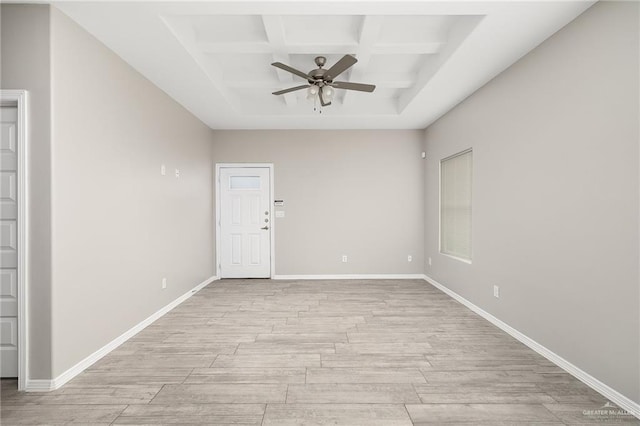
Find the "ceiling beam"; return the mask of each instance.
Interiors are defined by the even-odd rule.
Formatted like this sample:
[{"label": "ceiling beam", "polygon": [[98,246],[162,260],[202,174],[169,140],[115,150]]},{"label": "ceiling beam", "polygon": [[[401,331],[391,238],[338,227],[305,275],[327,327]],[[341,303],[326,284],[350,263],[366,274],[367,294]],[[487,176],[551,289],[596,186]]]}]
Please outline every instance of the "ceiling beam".
[{"label": "ceiling beam", "polygon": [[234,95],[225,84],[223,71],[218,62],[209,57],[199,49],[197,38],[194,27],[187,21],[173,23],[173,26],[169,26],[170,30],[199,67],[204,73],[212,85],[235,112],[241,111],[241,106]]},{"label": "ceiling beam", "polygon": [[459,17],[450,28],[447,41],[443,43],[440,49],[433,59],[429,66],[423,66],[418,74],[414,85],[408,90],[401,94],[398,100],[398,112],[402,113],[405,109],[431,82],[435,75],[440,73],[451,57],[457,53],[460,47],[481,20],[479,17],[471,16],[469,17]]},{"label": "ceiling beam", "polygon": [[[273,46],[267,42],[201,42],[197,45],[203,52],[212,54],[229,53],[254,54],[269,54],[273,53]],[[358,44],[320,44],[288,43],[283,46],[286,53],[291,54],[308,54],[311,52],[319,52],[322,54],[344,54],[356,51]]]},{"label": "ceiling beam", "polygon": [[[377,88],[408,88],[413,85],[415,78],[414,74],[384,73],[377,73],[373,74],[368,74],[368,78],[375,80]],[[280,86],[281,82],[266,80],[255,80],[246,78],[248,79],[229,80],[225,80],[225,84],[230,88],[254,88],[274,91],[279,88],[285,88]],[[292,85],[296,85],[296,82],[288,82]]]},{"label": "ceiling beam", "polygon": [[[351,68],[350,81],[360,83],[369,83],[362,81],[364,74],[364,69],[366,69],[373,53],[373,48],[379,37],[384,17],[379,15],[368,15],[364,17],[360,31],[358,48],[356,56],[359,62]],[[348,97],[348,91],[344,91],[342,99],[343,105],[346,104]],[[375,82],[370,83],[375,84]]]},{"label": "ceiling beam", "polygon": [[441,50],[445,43],[446,42],[428,42],[405,44],[397,44],[393,43],[387,44],[378,44],[371,48],[374,54],[386,54],[390,55],[397,54],[436,54]]},{"label": "ceiling beam", "polygon": [[[262,19],[268,41],[272,49],[273,62],[281,62],[285,64],[290,64],[290,57],[286,46],[283,20],[281,16],[273,15],[262,15]],[[294,81],[291,74],[278,68],[275,68],[279,80],[283,85],[283,89],[293,85]],[[297,94],[292,92],[279,96],[283,97],[287,107],[295,107],[297,104]]]}]

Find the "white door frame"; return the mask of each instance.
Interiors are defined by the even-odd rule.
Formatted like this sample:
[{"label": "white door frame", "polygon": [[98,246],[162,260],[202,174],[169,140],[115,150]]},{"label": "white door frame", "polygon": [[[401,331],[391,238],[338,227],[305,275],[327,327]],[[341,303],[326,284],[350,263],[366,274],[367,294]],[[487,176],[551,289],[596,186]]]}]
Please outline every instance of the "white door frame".
[{"label": "white door frame", "polygon": [[24,391],[28,377],[28,329],[27,325],[28,317],[28,244],[29,240],[28,235],[28,158],[29,148],[28,125],[28,92],[24,90],[0,90],[0,106],[17,106],[17,152],[18,158],[17,189],[18,201],[17,210],[18,226],[17,239],[18,249],[17,253],[18,265],[18,280],[17,284],[18,310],[17,320],[18,324],[18,390]]},{"label": "white door frame", "polygon": [[225,168],[269,168],[270,190],[269,200],[270,208],[270,216],[271,220],[269,230],[270,234],[270,278],[273,279],[275,275],[275,215],[273,214],[275,197],[274,192],[274,167],[273,163],[216,163],[215,165],[216,211],[215,225],[216,233],[216,275],[220,277],[221,262],[220,253],[221,243],[220,239],[221,231],[221,212],[220,169]]}]

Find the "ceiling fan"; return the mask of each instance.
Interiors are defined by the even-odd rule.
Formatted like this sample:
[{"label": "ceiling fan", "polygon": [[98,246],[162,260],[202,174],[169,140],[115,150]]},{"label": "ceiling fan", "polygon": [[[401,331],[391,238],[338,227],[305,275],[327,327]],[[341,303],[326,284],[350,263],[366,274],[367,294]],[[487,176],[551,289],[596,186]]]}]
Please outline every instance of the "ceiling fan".
[{"label": "ceiling fan", "polygon": [[335,78],[355,64],[357,60],[353,55],[345,55],[329,69],[322,68],[326,62],[326,58],[322,56],[315,57],[315,62],[318,68],[305,73],[287,65],[279,62],[275,62],[270,65],[289,72],[306,80],[308,84],[298,86],[274,92],[273,95],[280,95],[291,92],[308,88],[308,95],[312,97],[318,96],[322,106],[327,106],[331,104],[334,88],[367,92],[373,92],[376,86],[368,84],[334,81]]}]

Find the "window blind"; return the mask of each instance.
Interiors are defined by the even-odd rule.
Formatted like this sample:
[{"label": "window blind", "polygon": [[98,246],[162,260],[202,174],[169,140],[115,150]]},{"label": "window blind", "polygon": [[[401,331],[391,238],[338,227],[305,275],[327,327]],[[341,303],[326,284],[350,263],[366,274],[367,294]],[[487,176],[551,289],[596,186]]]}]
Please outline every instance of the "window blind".
[{"label": "window blind", "polygon": [[471,248],[472,190],[472,151],[468,150],[441,160],[440,229],[440,252],[471,261],[472,252]]}]

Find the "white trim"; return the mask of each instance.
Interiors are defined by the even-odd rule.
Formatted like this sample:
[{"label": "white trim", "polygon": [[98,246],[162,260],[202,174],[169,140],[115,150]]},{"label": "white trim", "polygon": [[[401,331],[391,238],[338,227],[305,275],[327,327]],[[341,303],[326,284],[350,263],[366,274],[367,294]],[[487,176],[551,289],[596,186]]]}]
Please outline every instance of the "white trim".
[{"label": "white trim", "polygon": [[27,381],[26,392],[44,392],[58,389],[89,367],[115,349],[158,319],[189,298],[194,294],[209,284],[219,279],[217,276],[212,276],[159,310],[130,329],[106,345],[94,352],[66,371],[52,380],[31,380]]},{"label": "white trim", "polygon": [[570,374],[607,398],[621,408],[627,411],[636,417],[640,419],[640,403],[634,401],[607,385],[597,379],[586,372],[560,356],[502,321],[435,280],[424,274],[424,280],[462,304],[488,321],[561,368]]},{"label": "white trim", "polygon": [[[220,249],[221,245],[220,236],[221,232],[220,227],[220,168],[269,168],[270,187],[269,204],[269,211],[273,212],[275,208],[274,163],[215,163],[215,180],[214,185],[216,193],[215,202],[215,214],[216,244],[215,248],[216,256],[216,275],[221,276],[220,267],[221,269]],[[270,228],[270,278],[275,279],[275,215],[271,213],[270,218],[271,220],[269,230]]]},{"label": "white trim", "polygon": [[371,280],[380,279],[424,279],[424,274],[327,274],[325,275],[274,275],[272,279],[283,280],[336,280],[367,279]]},{"label": "white trim", "polygon": [[48,380],[37,379],[33,380],[27,380],[27,382],[24,390],[28,392],[48,392],[56,389],[54,386],[54,380]]},{"label": "white trim", "polygon": [[28,119],[29,113],[28,94],[27,90],[0,90],[0,103],[15,105],[17,110],[17,187],[18,204],[17,209],[18,232],[17,239],[18,248],[17,255],[18,262],[17,269],[17,284],[18,312],[17,316],[18,328],[18,390],[25,390],[29,375],[28,349],[28,295],[29,281],[28,276],[29,230],[28,216],[29,202],[28,180],[29,176],[28,169],[29,140]]},{"label": "white trim", "polygon": [[467,264],[472,264],[472,261],[469,259],[467,259],[450,254],[442,252],[440,252],[440,254],[447,257]]}]

